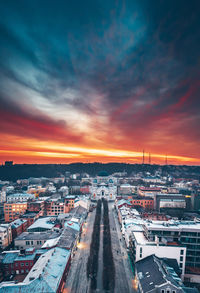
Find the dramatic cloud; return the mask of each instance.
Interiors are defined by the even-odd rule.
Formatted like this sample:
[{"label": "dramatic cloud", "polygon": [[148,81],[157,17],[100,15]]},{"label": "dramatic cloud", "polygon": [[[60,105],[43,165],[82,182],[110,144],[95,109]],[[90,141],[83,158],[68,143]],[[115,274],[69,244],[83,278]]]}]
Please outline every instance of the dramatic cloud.
[{"label": "dramatic cloud", "polygon": [[93,1],[8,1],[0,2],[0,133],[3,140],[0,147],[3,159],[13,158],[18,162],[53,162],[90,160],[140,162],[143,149],[152,153],[152,161],[163,162],[166,154],[171,158],[171,162],[194,164],[200,164],[200,154],[199,150],[200,136],[199,128],[200,122],[200,68],[200,21],[199,17],[200,9],[199,1],[158,1]]}]

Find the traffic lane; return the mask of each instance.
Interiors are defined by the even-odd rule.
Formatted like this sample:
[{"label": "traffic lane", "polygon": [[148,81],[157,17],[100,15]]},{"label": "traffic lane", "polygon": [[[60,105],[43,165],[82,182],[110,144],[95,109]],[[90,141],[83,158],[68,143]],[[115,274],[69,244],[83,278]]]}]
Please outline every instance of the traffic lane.
[{"label": "traffic lane", "polygon": [[83,293],[87,292],[88,288],[88,281],[86,273],[86,269],[87,261],[89,254],[91,238],[92,233],[93,229],[93,225],[95,216],[95,211],[93,211],[93,212],[89,214],[87,220],[86,225],[87,226],[83,228],[83,231],[79,247],[77,250],[73,259],[67,280],[66,285],[67,292],[76,293]]},{"label": "traffic lane", "polygon": [[[113,248],[114,256],[116,259],[116,272],[118,269],[118,274],[119,278],[117,278],[117,271],[116,274],[116,278],[119,284],[122,279],[123,283],[123,286],[126,286],[126,290],[125,288],[123,289],[128,291],[121,291],[124,292],[136,292],[133,287],[133,278],[132,271],[130,265],[126,248],[125,243],[123,240],[118,221],[114,216],[114,210],[112,209],[112,205],[109,205],[110,215],[110,219],[111,235],[113,235],[112,240],[113,238]],[[119,286],[121,287],[120,283]]]}]

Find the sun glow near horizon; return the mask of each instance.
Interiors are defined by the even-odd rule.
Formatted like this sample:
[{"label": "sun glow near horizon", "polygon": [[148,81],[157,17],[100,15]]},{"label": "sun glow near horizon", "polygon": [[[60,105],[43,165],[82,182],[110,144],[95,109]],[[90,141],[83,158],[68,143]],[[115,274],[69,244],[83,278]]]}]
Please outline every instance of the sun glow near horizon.
[{"label": "sun glow near horizon", "polygon": [[[18,140],[19,143],[15,143],[16,147],[15,149],[8,145],[4,145],[0,150],[1,155],[4,160],[8,160],[13,159],[17,163],[24,163],[28,162],[37,163],[43,162],[55,163],[57,158],[59,163],[63,161],[64,162],[73,162],[77,161],[82,162],[111,162],[140,163],[142,162],[143,152],[118,149],[110,148],[99,148],[97,147],[93,148],[89,146],[67,145],[62,144],[49,141],[48,142],[40,141],[32,139],[30,140],[24,139],[22,140]],[[200,164],[200,159],[191,157],[167,154],[167,159],[169,163],[183,164],[196,165]],[[164,164],[166,158],[166,154],[160,154],[155,152],[151,152],[151,162],[153,163]],[[145,153],[145,163],[149,163],[149,153]]]}]

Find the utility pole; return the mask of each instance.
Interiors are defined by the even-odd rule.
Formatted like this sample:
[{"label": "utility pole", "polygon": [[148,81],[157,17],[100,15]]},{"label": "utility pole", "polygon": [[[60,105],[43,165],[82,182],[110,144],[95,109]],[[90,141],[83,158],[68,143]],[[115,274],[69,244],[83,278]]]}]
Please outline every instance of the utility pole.
[{"label": "utility pole", "polygon": [[149,153],[149,164],[151,164],[151,153]]},{"label": "utility pole", "polygon": [[145,154],[143,149],[143,157],[142,164],[144,164],[145,160]]}]

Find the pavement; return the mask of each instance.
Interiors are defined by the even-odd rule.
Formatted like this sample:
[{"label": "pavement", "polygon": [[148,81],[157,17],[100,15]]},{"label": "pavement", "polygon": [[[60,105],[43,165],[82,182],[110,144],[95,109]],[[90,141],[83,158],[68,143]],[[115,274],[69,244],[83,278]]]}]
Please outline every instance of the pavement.
[{"label": "pavement", "polygon": [[[133,293],[138,291],[134,289],[133,275],[127,252],[125,243],[120,230],[120,226],[118,220],[117,215],[114,209],[114,204],[109,202],[109,211],[110,227],[112,246],[113,255],[115,267],[115,288],[114,293]],[[95,209],[93,212],[89,213],[86,223],[84,225],[80,243],[71,264],[65,287],[63,293],[91,293],[89,280],[87,279],[86,270],[87,262],[90,250],[91,238],[96,211]],[[103,223],[101,218],[100,240],[99,257],[98,267],[97,282],[97,289],[95,292],[105,293],[102,286],[103,258]],[[102,208],[102,216],[103,214],[103,206]]]},{"label": "pavement", "polygon": [[96,210],[93,210],[95,211],[89,213],[85,225],[84,223],[81,239],[74,257],[73,257],[71,265],[63,293],[83,293],[90,292],[89,287],[90,287],[90,283],[87,278],[86,271],[87,262],[90,250],[91,237],[93,229],[94,220],[95,218]]},{"label": "pavement", "polygon": [[113,255],[115,267],[115,293],[129,293],[136,292],[138,291],[133,288],[134,280],[133,274],[132,272],[130,263],[127,252],[126,245],[122,236],[122,235],[116,212],[115,212],[113,203],[109,203],[109,211],[110,227],[112,246]]}]

